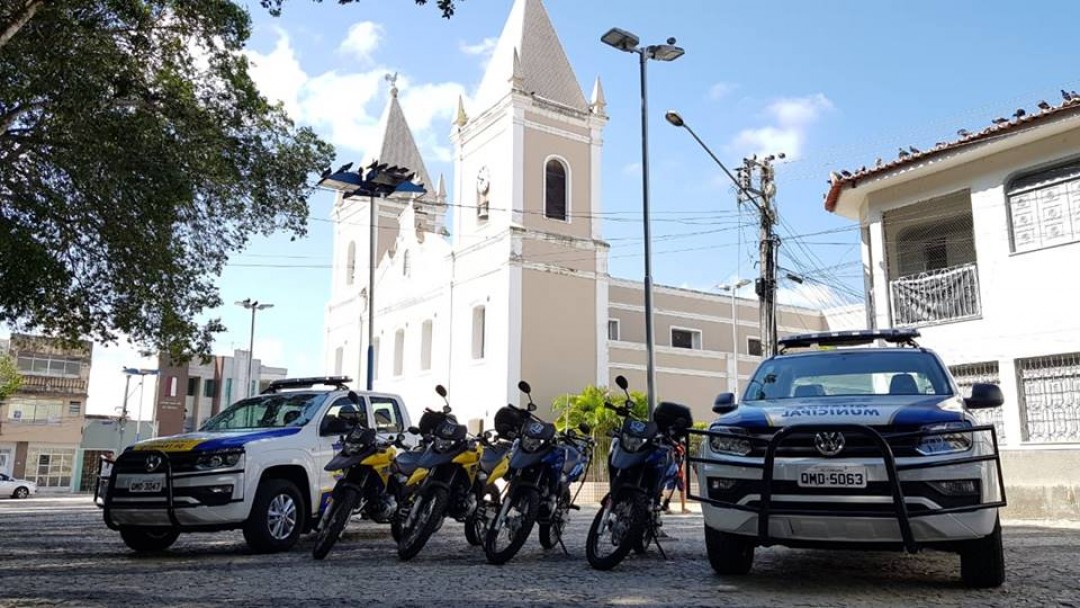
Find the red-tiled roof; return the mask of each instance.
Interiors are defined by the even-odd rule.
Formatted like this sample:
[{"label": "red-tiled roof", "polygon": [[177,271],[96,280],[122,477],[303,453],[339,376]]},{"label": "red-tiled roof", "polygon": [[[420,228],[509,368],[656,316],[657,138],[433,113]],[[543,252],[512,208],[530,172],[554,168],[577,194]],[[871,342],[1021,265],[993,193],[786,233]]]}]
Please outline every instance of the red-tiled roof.
[{"label": "red-tiled roof", "polygon": [[895,160],[884,162],[880,159],[874,167],[863,167],[856,171],[838,173],[834,172],[830,177],[830,188],[825,197],[824,206],[827,211],[834,212],[842,189],[856,186],[860,180],[878,176],[917,162],[926,160],[960,148],[978,143],[999,135],[1011,135],[1017,132],[1043,124],[1051,118],[1059,118],[1069,114],[1080,113],[1080,95],[1062,91],[1063,97],[1070,97],[1055,107],[1043,101],[1033,114],[1019,109],[1007,119],[998,118],[989,127],[977,132],[960,131],[960,138],[950,142],[939,142],[932,148],[922,151],[913,148],[903,152]]}]

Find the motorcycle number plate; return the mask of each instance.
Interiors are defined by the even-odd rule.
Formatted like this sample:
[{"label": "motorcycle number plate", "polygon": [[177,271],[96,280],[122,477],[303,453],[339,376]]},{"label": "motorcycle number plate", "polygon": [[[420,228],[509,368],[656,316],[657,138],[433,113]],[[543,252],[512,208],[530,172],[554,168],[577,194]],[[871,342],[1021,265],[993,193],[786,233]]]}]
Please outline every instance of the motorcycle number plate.
[{"label": "motorcycle number plate", "polygon": [[162,475],[141,475],[131,477],[128,486],[128,491],[132,493],[145,493],[160,492],[163,486],[164,479]]}]

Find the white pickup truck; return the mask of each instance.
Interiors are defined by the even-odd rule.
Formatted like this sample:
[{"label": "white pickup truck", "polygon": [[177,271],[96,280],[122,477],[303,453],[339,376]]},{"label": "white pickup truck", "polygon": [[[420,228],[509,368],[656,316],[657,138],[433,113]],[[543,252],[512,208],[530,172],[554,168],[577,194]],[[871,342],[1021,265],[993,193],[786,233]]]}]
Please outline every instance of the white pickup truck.
[{"label": "white pickup truck", "polygon": [[102,502],[105,524],[118,532],[129,547],[138,552],[162,551],[173,544],[181,532],[201,532],[242,529],[248,545],[256,552],[288,551],[302,533],[313,529],[335,483],[333,473],[324,470],[342,436],[350,427],[335,414],[344,406],[354,403],[362,412],[361,422],[388,438],[401,432],[412,424],[400,396],[348,390],[346,377],[319,377],[275,381],[263,394],[241,400],[206,421],[198,432],[146,440],[127,448],[115,461]]}]

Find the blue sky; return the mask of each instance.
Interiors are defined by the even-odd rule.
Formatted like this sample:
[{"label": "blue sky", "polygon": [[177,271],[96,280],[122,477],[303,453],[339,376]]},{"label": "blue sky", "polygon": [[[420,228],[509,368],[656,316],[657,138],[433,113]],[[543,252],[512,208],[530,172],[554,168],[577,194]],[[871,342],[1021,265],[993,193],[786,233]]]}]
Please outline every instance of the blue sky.
[{"label": "blue sky", "polygon": [[[783,296],[792,303],[839,304],[861,291],[857,226],[823,211],[822,198],[830,171],[872,164],[877,157],[894,158],[899,146],[929,147],[965,128],[979,128],[1021,106],[1031,109],[1040,99],[1059,100],[1059,88],[1078,89],[1074,28],[1080,5],[1070,2],[1043,2],[1036,11],[1013,3],[964,1],[802,2],[737,3],[717,0],[619,1],[546,0],[546,6],[586,96],[597,74],[603,79],[609,114],[603,160],[604,234],[611,242],[611,274],[636,280],[642,277],[640,131],[636,58],[600,44],[598,37],[612,25],[638,33],[644,43],[658,43],[674,35],[687,54],[673,63],[649,65],[649,102],[655,279],[658,283],[704,289],[737,276],[755,276],[756,218],[737,209],[729,182],[687,133],[662,121],[665,109],[676,109],[730,168],[752,152],[785,152],[792,158],[777,171],[783,266],[816,279],[801,286],[787,285]],[[338,147],[338,162],[361,160],[377,137],[377,122],[387,98],[386,72],[398,72],[403,107],[427,160],[431,178],[450,173],[448,130],[459,92],[468,99],[479,84],[488,52],[499,34],[513,0],[464,0],[453,20],[442,19],[434,6],[416,7],[411,0],[360,0],[348,6],[290,0],[281,19],[269,17],[254,0],[248,4],[256,26],[249,48],[257,83],[270,98],[282,100],[298,122],[310,125]],[[260,238],[232,259],[219,284],[226,307],[208,314],[221,317],[230,330],[218,339],[219,354],[247,346],[249,314],[231,302],[248,297],[276,304],[258,315],[255,355],[296,375],[321,374],[324,305],[329,295],[332,196],[321,192],[312,199],[309,237],[291,243],[287,237]],[[117,400],[120,375],[110,368],[127,355],[115,353],[92,388],[91,409],[103,413]]]}]

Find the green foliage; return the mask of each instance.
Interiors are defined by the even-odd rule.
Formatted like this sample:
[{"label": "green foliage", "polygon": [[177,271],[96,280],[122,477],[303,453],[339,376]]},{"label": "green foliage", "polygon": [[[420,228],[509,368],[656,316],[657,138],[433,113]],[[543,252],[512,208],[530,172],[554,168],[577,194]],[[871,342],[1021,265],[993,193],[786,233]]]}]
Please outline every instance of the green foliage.
[{"label": "green foliage", "polygon": [[269,103],[256,89],[242,51],[252,25],[244,7],[229,0],[0,0],[0,322],[72,340],[85,337],[107,342],[123,334],[146,346],[180,358],[209,352],[213,334],[224,329],[216,319],[199,324],[200,314],[222,304],[215,283],[231,253],[242,250],[253,236],[285,231],[295,237],[305,235],[313,174],[333,161],[333,149],[307,128],[296,128],[279,105]]},{"label": "green foliage", "polygon": [[[623,405],[627,396],[618,388],[613,392],[606,387],[589,385],[579,394],[561,396],[553,401],[552,408],[558,415],[556,426],[561,429],[565,427],[576,428],[583,421],[590,426],[593,437],[602,437],[612,430],[619,428],[622,419],[613,411],[604,407],[605,402],[609,401],[615,405]],[[630,391],[630,396],[633,403],[632,412],[638,417],[644,419],[647,415],[647,395],[637,391]]]},{"label": "green foliage", "polygon": [[[452,17],[455,11],[455,1],[462,1],[460,0],[436,0],[436,5],[441,12],[444,18],[448,19]],[[267,9],[273,16],[280,16],[285,0],[260,0],[261,6]],[[360,0],[337,0],[339,4],[351,4]],[[427,4],[427,0],[415,0],[415,3],[422,6]],[[322,0],[313,0],[316,2],[322,2]]]},{"label": "green foliage", "polygon": [[0,354],[0,402],[4,401],[8,396],[12,394],[20,388],[22,382],[22,378],[18,371],[15,361],[10,355]]}]

